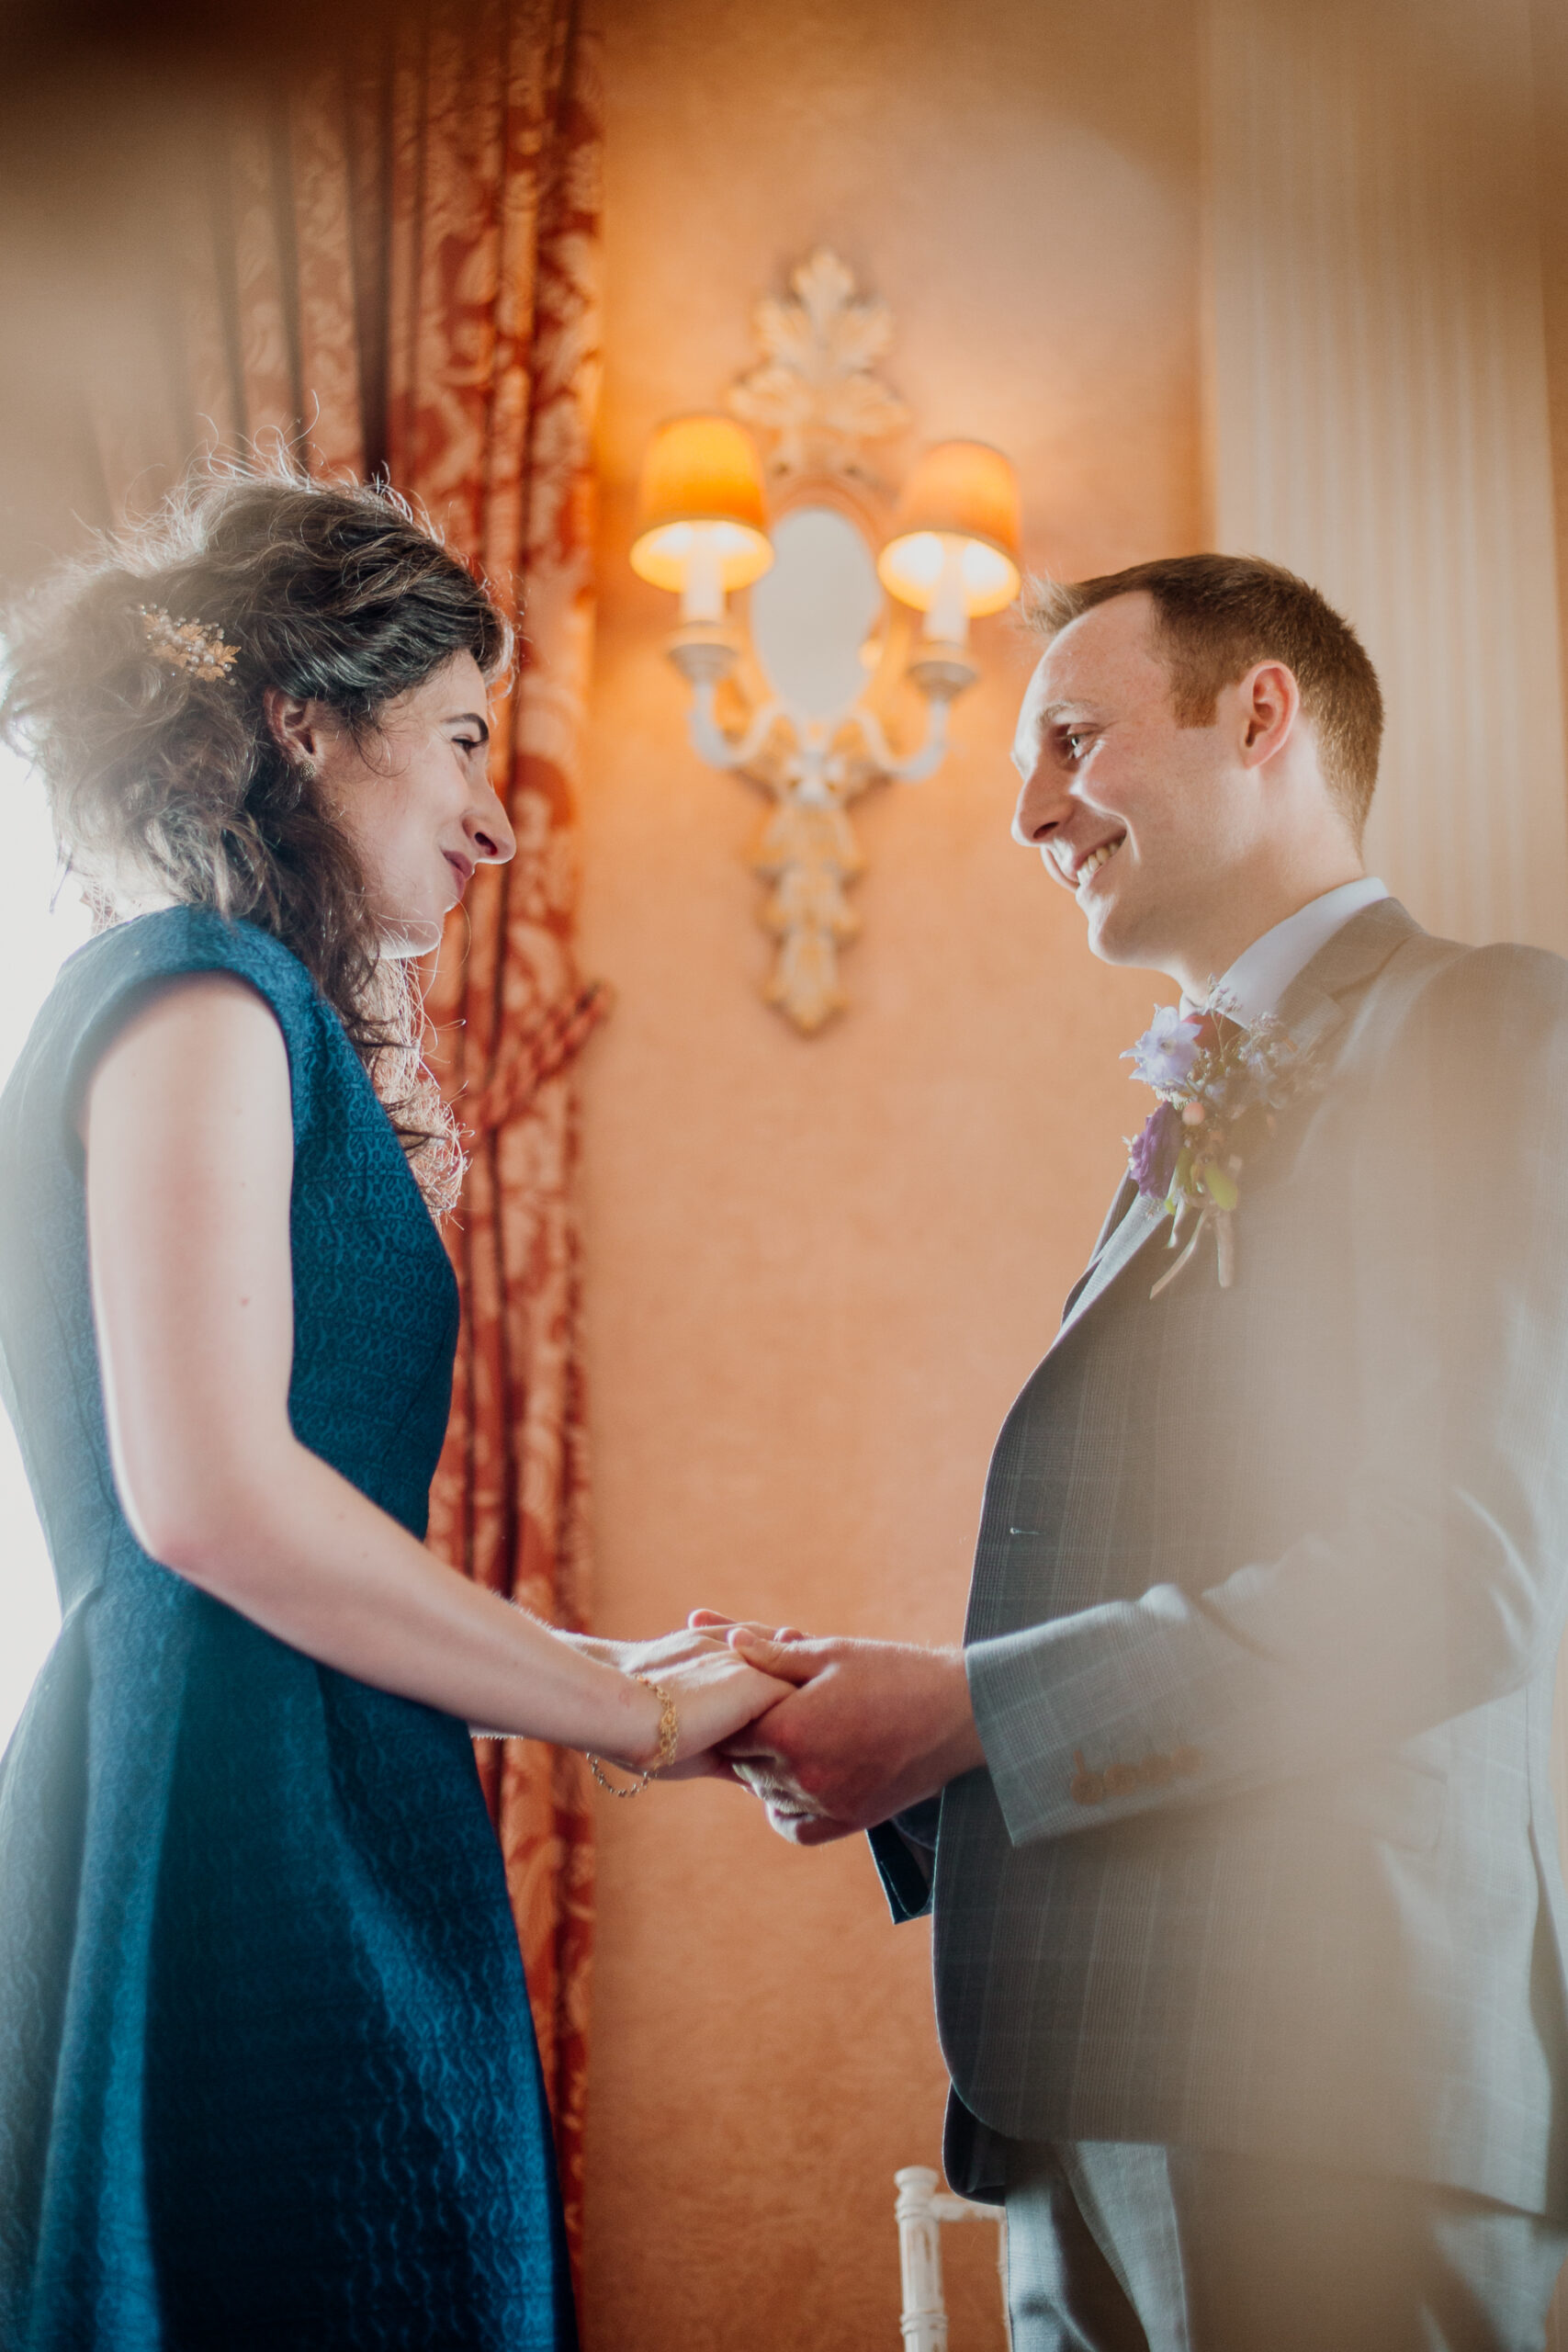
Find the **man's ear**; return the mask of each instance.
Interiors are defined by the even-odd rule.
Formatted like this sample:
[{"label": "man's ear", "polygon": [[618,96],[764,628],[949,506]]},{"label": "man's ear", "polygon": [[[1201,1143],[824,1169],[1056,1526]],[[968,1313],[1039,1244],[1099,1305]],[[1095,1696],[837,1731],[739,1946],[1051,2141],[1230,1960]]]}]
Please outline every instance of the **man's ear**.
[{"label": "man's ear", "polygon": [[1301,706],[1300,691],[1292,671],[1283,662],[1272,661],[1256,664],[1235,688],[1239,735],[1238,747],[1244,766],[1261,768],[1282,750],[1296,728]]},{"label": "man's ear", "polygon": [[322,752],[321,705],[269,685],[263,690],[263,707],[270,730],[283,752],[297,765],[313,769],[319,763]]}]

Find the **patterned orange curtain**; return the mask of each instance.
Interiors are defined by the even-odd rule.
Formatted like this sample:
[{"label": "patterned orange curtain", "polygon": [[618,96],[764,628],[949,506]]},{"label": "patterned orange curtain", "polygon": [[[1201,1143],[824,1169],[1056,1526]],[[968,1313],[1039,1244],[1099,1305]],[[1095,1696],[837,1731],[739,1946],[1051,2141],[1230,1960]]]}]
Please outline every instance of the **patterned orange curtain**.
[{"label": "patterned orange curtain", "polygon": [[[99,447],[111,487],[144,501],[190,447],[279,444],[319,476],[378,469],[424,506],[522,625],[523,662],[495,725],[495,775],[519,840],[512,866],[479,870],[429,978],[440,1067],[469,1134],[471,1170],[448,1240],[462,1292],[463,1321],[452,1422],[433,1498],[432,1545],[456,1567],[563,1626],[585,1624],[587,1476],[580,1358],[574,1057],[604,1006],[574,967],[575,852],[572,796],[592,621],[591,429],[597,385],[600,130],[592,40],[578,0],[464,0],[410,7],[333,67],[216,127],[186,226],[181,330],[184,389],[161,420],[106,417]],[[480,1768],[502,1846],[555,2118],[569,2228],[579,2245],[592,1884],[591,1819],[580,1759],[532,1742],[481,1743]]]}]

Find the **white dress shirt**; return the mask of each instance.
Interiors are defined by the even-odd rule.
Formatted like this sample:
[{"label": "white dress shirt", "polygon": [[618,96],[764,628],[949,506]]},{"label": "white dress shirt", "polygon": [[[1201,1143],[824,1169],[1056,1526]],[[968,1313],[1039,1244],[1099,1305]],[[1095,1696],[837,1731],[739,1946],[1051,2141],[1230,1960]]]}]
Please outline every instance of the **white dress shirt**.
[{"label": "white dress shirt", "polygon": [[[1366,876],[1337,887],[1312,900],[1252,943],[1235,960],[1219,982],[1216,992],[1238,1019],[1249,1024],[1276,1011],[1292,981],[1354,915],[1392,894],[1379,878]],[[1183,993],[1180,1009],[1184,1014],[1201,1007]]]}]

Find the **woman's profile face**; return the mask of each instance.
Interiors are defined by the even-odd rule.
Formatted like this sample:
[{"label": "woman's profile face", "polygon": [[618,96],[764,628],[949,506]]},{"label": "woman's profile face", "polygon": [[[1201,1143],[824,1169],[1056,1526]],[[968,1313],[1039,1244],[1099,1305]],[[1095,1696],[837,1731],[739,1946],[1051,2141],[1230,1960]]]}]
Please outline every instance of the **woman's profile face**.
[{"label": "woman's profile face", "polygon": [[479,865],[508,862],[516,850],[514,833],[489,777],[488,694],[481,673],[470,653],[456,655],[420,686],[390,702],[363,748],[326,705],[268,694],[268,717],[285,749],[311,762],[326,802],[348,831],[358,853],[387,954],[417,956],[438,945],[446,914],[458,902]]}]

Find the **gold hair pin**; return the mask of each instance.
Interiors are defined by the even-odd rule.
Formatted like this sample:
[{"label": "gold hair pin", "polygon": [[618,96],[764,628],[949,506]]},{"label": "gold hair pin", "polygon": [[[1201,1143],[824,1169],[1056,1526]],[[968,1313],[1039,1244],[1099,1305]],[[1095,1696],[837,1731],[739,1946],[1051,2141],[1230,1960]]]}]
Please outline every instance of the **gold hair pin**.
[{"label": "gold hair pin", "polygon": [[226,643],[216,627],[195,620],[175,621],[163,606],[138,606],[152,658],[168,667],[181,670],[206,681],[223,681],[239,657],[239,647]]}]

